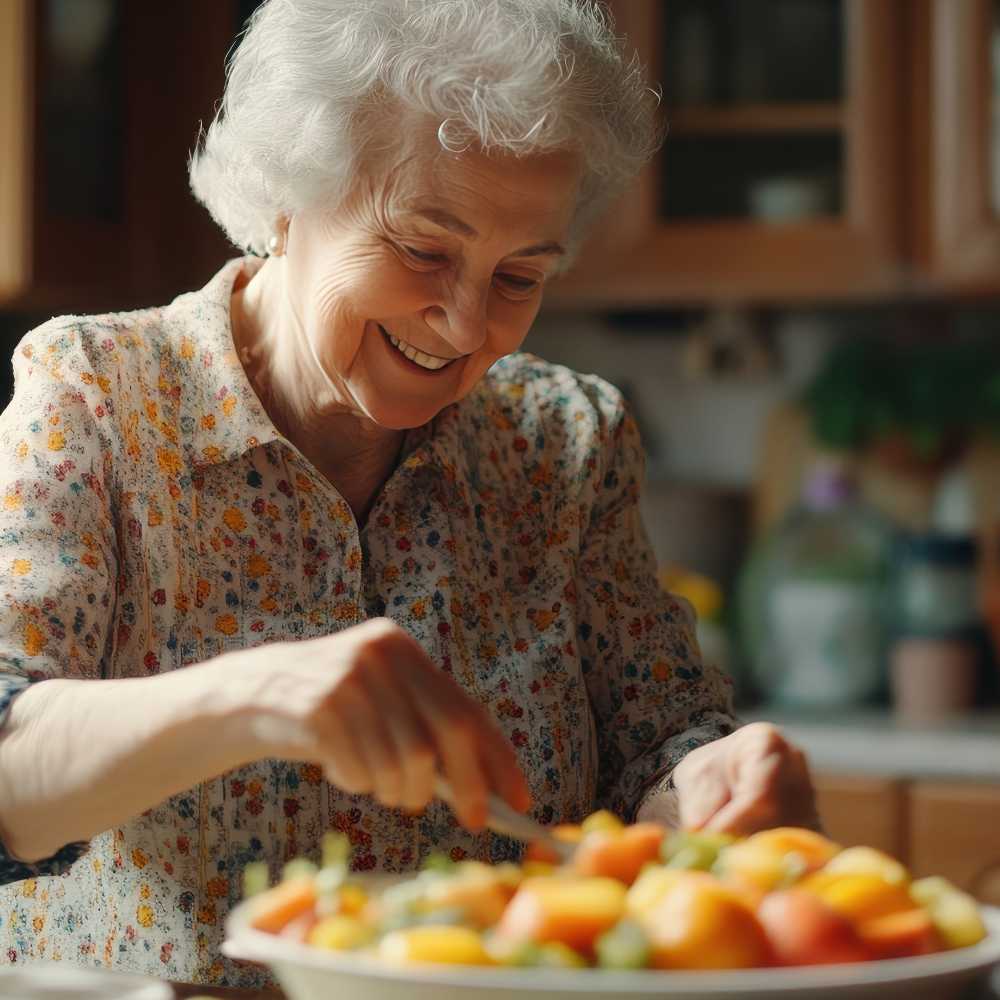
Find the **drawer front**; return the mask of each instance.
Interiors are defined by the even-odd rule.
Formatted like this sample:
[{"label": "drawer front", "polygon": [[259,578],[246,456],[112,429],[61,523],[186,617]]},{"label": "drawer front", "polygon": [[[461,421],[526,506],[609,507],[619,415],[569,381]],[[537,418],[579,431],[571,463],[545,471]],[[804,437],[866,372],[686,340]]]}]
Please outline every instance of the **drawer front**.
[{"label": "drawer front", "polygon": [[906,808],[905,785],[893,779],[862,776],[826,774],[814,774],[819,813],[828,835],[843,846],[865,845],[877,848],[901,859],[905,857],[906,837]]},{"label": "drawer front", "polygon": [[944,783],[916,782],[910,788],[910,862],[915,876],[942,875],[984,902],[1000,906],[1000,784]]}]

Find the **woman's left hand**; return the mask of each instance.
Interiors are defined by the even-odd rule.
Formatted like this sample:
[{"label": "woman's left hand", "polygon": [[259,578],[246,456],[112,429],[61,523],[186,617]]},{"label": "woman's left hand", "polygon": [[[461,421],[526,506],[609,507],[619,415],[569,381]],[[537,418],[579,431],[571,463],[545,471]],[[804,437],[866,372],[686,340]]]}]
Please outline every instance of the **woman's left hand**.
[{"label": "woman's left hand", "polygon": [[759,722],[746,725],[732,734],[691,751],[674,770],[680,827],[744,835],[773,826],[798,826],[818,829],[820,824],[807,764],[803,752],[788,742],[777,728],[769,723]]}]

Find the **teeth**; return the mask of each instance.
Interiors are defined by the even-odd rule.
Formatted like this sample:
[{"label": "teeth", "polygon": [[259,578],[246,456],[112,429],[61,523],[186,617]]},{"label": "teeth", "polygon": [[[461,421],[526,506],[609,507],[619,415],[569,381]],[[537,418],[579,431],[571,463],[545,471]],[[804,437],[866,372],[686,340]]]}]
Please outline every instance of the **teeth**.
[{"label": "teeth", "polygon": [[438,370],[448,364],[449,360],[432,357],[403,342],[391,334],[387,334],[390,341],[403,355],[420,366],[429,370]]}]

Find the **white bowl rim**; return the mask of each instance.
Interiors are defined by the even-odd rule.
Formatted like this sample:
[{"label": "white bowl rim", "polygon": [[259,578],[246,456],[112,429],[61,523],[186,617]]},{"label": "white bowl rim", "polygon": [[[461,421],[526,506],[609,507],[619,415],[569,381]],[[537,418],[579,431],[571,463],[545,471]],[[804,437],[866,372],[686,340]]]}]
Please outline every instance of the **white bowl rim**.
[{"label": "white bowl rim", "polygon": [[57,961],[46,959],[0,967],[0,998],[4,997],[4,980],[24,979],[30,984],[71,989],[89,987],[81,996],[98,996],[98,988],[107,991],[99,995],[119,997],[123,1000],[172,1000],[173,991],[169,983],[160,978],[112,968],[84,966],[69,960]]},{"label": "white bowl rim", "polygon": [[631,993],[702,991],[724,993],[728,991],[784,993],[810,989],[898,984],[913,981],[928,983],[961,975],[967,977],[987,971],[1000,962],[1000,908],[979,904],[989,935],[976,945],[923,956],[834,965],[752,969],[690,971],[509,968],[439,965],[390,966],[373,957],[322,950],[249,927],[250,902],[243,902],[228,915],[223,953],[229,957],[264,962],[276,965],[296,965],[375,980],[467,987],[529,993],[547,989],[578,992],[582,994]]}]

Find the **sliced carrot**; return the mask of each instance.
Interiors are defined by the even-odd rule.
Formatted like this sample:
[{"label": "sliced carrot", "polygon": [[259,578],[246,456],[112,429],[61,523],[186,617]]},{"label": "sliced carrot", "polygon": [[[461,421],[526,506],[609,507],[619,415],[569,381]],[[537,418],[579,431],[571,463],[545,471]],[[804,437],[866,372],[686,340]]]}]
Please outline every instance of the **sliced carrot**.
[{"label": "sliced carrot", "polygon": [[255,929],[275,934],[280,933],[285,926],[314,907],[316,900],[315,886],[312,877],[283,882],[255,898],[250,924]]},{"label": "sliced carrot", "polygon": [[616,878],[629,886],[634,882],[646,863],[659,860],[661,846],[666,833],[663,827],[650,823],[640,823],[626,828],[620,832],[610,831],[598,831],[590,834],[583,839],[575,854],[573,866],[580,875]]},{"label": "sliced carrot", "polygon": [[626,889],[621,883],[612,879],[553,876],[524,880],[509,904],[497,928],[497,935],[500,940],[540,943],[560,942],[584,954],[591,954],[595,939],[618,922],[624,912]]}]

